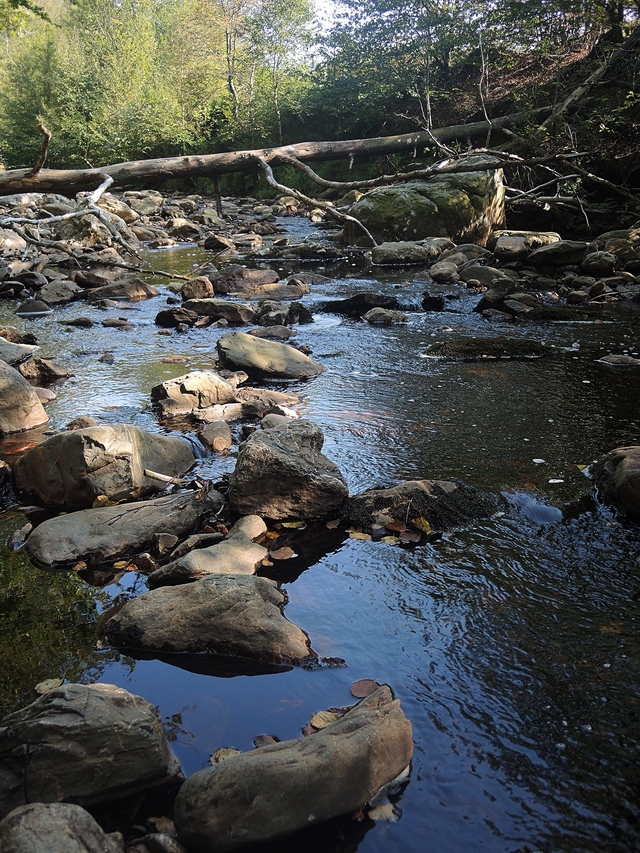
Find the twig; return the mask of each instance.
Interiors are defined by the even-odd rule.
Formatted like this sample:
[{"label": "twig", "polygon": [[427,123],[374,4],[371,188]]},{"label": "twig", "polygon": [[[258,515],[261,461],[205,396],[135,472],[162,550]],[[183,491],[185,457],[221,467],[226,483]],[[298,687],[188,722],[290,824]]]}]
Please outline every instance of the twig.
[{"label": "twig", "polygon": [[42,122],[36,126],[43,136],[43,141],[42,141],[38,159],[33,169],[27,177],[35,177],[40,172],[44,165],[49,144],[52,135]]}]

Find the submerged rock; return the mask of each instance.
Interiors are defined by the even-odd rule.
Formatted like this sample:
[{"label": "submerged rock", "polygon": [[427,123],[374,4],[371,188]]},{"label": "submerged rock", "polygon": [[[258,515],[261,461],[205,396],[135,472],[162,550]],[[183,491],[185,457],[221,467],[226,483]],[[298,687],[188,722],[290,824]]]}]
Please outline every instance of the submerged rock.
[{"label": "submerged rock", "polygon": [[145,469],[171,477],[175,477],[187,471],[196,461],[189,443],[179,438],[148,433],[132,425],[98,426],[61,433],[48,439],[32,449],[16,461],[13,470],[15,487],[19,490],[37,495],[46,505],[71,509],[90,508],[99,495],[104,495],[113,500],[133,499],[166,488],[166,483],[144,476]]},{"label": "submerged rock", "polygon": [[235,656],[271,663],[299,664],[315,659],[306,634],[283,616],[282,609],[287,599],[274,582],[257,576],[219,574],[210,576],[192,583],[155,589],[130,601],[105,624],[104,640],[117,648],[164,652],[212,652],[220,655]]},{"label": "submerged rock", "polygon": [[308,737],[270,744],[252,752],[236,755],[190,776],[179,791],[175,806],[175,820],[179,840],[198,853],[225,853],[242,846],[280,838],[303,828],[356,810],[371,801],[380,789],[408,767],[413,752],[412,727],[387,686],[382,686],[334,723]]},{"label": "submerged rock", "polygon": [[499,336],[499,337],[485,339],[473,337],[469,338],[461,338],[433,343],[426,348],[425,355],[450,360],[466,360],[513,358],[535,358],[548,355],[552,352],[551,348],[544,344],[529,340]]},{"label": "submerged rock", "polygon": [[155,533],[160,531],[180,536],[190,532],[200,520],[215,512],[222,503],[222,497],[215,490],[206,494],[184,492],[152,500],[73,512],[44,521],[31,534],[25,546],[30,557],[39,564],[48,566],[75,562],[81,560],[98,562],[121,556],[130,556],[144,550],[151,545]]},{"label": "submerged rock", "polygon": [[324,312],[344,314],[350,316],[361,317],[373,308],[381,308],[393,310],[398,308],[398,302],[395,296],[389,295],[363,292],[344,299],[336,300],[325,303],[322,309]]},{"label": "submerged rock", "polygon": [[124,853],[124,842],[120,833],[106,834],[91,815],[80,806],[66,803],[34,803],[16,808],[0,822],[0,849],[5,853],[84,853]]},{"label": "submerged rock", "polygon": [[66,801],[84,805],[108,801],[164,784],[180,781],[182,777],[179,763],[169,747],[157,709],[143,699],[111,684],[67,684],[50,691],[26,707],[5,717],[0,723],[0,814],[4,816],[17,807],[30,802],[51,802]]},{"label": "submerged rock", "polygon": [[283,426],[255,432],[240,446],[236,467],[229,480],[229,500],[233,510],[243,515],[255,514],[273,519],[300,518],[321,518],[336,510],[348,496],[348,488],[345,480],[337,466],[321,453],[324,440],[322,430],[313,422],[305,419],[290,422]]},{"label": "submerged rock", "polygon": [[22,431],[46,423],[49,419],[35,390],[29,383],[17,370],[0,360],[0,435]]},{"label": "submerged rock", "polygon": [[220,363],[223,367],[234,370],[244,370],[251,376],[262,377],[269,376],[302,379],[312,377],[324,372],[326,368],[298,350],[281,343],[262,339],[241,332],[226,333],[217,341],[217,349]]},{"label": "submerged rock", "polygon": [[151,391],[151,400],[158,405],[163,415],[180,415],[219,404],[232,403],[236,401],[236,393],[235,386],[214,371],[195,371],[161,383],[153,387]]},{"label": "submerged rock", "polygon": [[622,507],[631,518],[640,521],[640,445],[633,445],[614,449],[599,459],[590,469],[595,484],[604,502]]},{"label": "submerged rock", "polygon": [[429,480],[407,481],[388,489],[371,489],[347,499],[342,512],[343,517],[355,525],[365,528],[380,524],[384,525],[394,520],[400,520],[407,523],[417,518],[427,521],[433,531],[442,531],[467,525],[480,518],[490,516],[506,503],[502,499],[480,491],[471,486],[455,481]]}]

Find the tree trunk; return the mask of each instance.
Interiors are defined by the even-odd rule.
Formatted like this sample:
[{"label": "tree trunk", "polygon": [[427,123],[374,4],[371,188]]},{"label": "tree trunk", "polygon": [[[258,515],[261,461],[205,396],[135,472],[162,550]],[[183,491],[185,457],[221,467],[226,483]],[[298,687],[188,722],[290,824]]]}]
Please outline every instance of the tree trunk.
[{"label": "tree trunk", "polygon": [[350,158],[379,156],[395,153],[419,152],[436,147],[437,143],[450,143],[458,141],[468,144],[477,139],[484,140],[491,126],[493,140],[500,140],[502,128],[508,129],[527,119],[539,121],[551,112],[551,107],[544,107],[528,113],[519,113],[484,121],[436,129],[429,133],[417,132],[395,136],[327,142],[304,142],[275,148],[131,161],[90,169],[63,170],[43,169],[33,176],[33,169],[19,169],[0,172],[0,195],[27,192],[55,192],[74,196],[78,191],[94,189],[107,176],[111,176],[116,187],[138,187],[150,184],[155,185],[159,179],[201,176],[212,177],[221,174],[253,170],[258,167],[258,158],[265,159],[272,167],[284,163],[292,157],[300,161],[324,161]]}]

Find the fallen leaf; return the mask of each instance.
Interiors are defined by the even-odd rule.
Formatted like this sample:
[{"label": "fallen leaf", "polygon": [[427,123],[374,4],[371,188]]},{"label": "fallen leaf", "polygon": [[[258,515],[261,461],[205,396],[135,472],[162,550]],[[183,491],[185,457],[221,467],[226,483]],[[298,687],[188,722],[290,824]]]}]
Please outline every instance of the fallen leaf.
[{"label": "fallen leaf", "polygon": [[395,822],[399,819],[394,810],[393,803],[388,802],[368,811],[368,816],[371,820],[378,821],[384,821]]},{"label": "fallen leaf", "polygon": [[395,536],[388,536],[390,535],[382,537],[381,541],[387,544],[394,545],[401,543],[399,537]]},{"label": "fallen leaf", "polygon": [[86,568],[87,566],[86,562],[82,561],[79,561],[72,566],[72,571],[76,571],[77,572],[82,570]]},{"label": "fallen leaf", "polygon": [[130,561],[126,560],[121,560],[119,561],[118,561],[113,564],[113,568],[118,569],[123,569],[127,567]]},{"label": "fallen leaf", "polygon": [[273,562],[268,560],[268,559],[265,558],[261,560],[261,565],[266,567],[270,567],[274,565]]},{"label": "fallen leaf", "polygon": [[39,683],[35,686],[35,690],[38,694],[42,695],[62,685],[64,680],[61,678],[50,678],[52,679],[47,679]]},{"label": "fallen leaf", "polygon": [[424,533],[430,533],[432,529],[430,524],[427,519],[423,517],[420,517],[412,519],[412,524],[419,530]]},{"label": "fallen leaf", "polygon": [[339,720],[343,715],[343,713],[327,710],[323,711],[320,711],[313,714],[310,719],[310,725],[317,729],[322,729]]},{"label": "fallen leaf", "polygon": [[353,696],[357,698],[364,698],[370,695],[381,686],[377,682],[371,679],[362,679],[355,682],[351,685],[350,691]]},{"label": "fallen leaf", "polygon": [[316,732],[316,730],[313,726],[309,725],[305,725],[302,729],[301,731],[302,735],[306,737]]},{"label": "fallen leaf", "polygon": [[258,748],[277,743],[280,741],[277,737],[270,735],[260,735],[255,738],[253,742],[255,747]]},{"label": "fallen leaf", "polygon": [[371,536],[372,535],[356,531],[352,531],[354,532],[350,532],[350,538],[357,540],[371,540]]},{"label": "fallen leaf", "polygon": [[291,548],[287,546],[282,547],[269,553],[269,558],[277,560],[285,560],[299,556]]},{"label": "fallen leaf", "polygon": [[214,765],[240,754],[242,753],[235,748],[223,747],[215,751],[210,758],[210,764]]},{"label": "fallen leaf", "polygon": [[304,521],[298,520],[299,521],[282,522],[282,527],[289,529],[305,529],[307,525]]},{"label": "fallen leaf", "polygon": [[576,467],[581,471],[586,469],[589,466],[582,464],[578,464]]},{"label": "fallen leaf", "polygon": [[418,533],[413,532],[408,530],[400,533],[399,537],[401,542],[416,542],[420,541],[421,537],[422,536]]},{"label": "fallen leaf", "polygon": [[340,519],[336,519],[326,522],[326,528],[330,529],[334,529],[338,527],[340,523]]},{"label": "fallen leaf", "polygon": [[403,532],[407,529],[407,525],[403,522],[398,520],[395,520],[390,522],[385,525],[386,529],[393,532]]},{"label": "fallen leaf", "polygon": [[278,532],[274,531],[268,531],[265,535],[266,538],[273,539],[279,538],[280,534]]}]

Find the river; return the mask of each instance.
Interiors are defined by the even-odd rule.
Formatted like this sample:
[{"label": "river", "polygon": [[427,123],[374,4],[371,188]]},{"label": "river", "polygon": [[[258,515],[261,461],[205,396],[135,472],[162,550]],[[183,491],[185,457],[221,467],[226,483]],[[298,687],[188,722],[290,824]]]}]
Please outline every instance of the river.
[{"label": "river", "polygon": [[[113,605],[146,590],[145,580],[128,573],[100,587],[105,578],[39,571],[3,544],[10,533],[25,524],[25,515],[11,492],[3,492],[0,592],[0,706],[3,714],[35,699],[34,685],[45,678],[116,683],[158,705],[186,775],[207,764],[211,752],[225,745],[248,751],[260,733],[294,739],[316,710],[351,704],[350,683],[365,677],[390,684],[413,725],[415,748],[409,783],[396,804],[396,822],[339,820],[277,849],[374,853],[513,853],[520,849],[601,853],[630,853],[640,848],[640,648],[640,529],[594,502],[587,465],[615,446],[640,443],[640,370],[607,366],[597,361],[608,352],[638,354],[638,315],[623,307],[615,320],[508,326],[506,334],[548,342],[556,352],[544,359],[443,362],[424,356],[428,344],[459,334],[491,337],[506,331],[471,312],[478,297],[463,295],[441,314],[416,311],[425,285],[413,269],[385,270],[345,266],[313,268],[331,279],[313,287],[305,302],[316,305],[363,290],[394,293],[411,315],[409,325],[378,328],[331,313],[317,313],[314,324],[297,327],[296,343],[305,343],[328,371],[307,383],[271,383],[303,394],[302,416],[314,419],[325,432],[325,454],[341,468],[352,493],[410,478],[457,479],[506,496],[509,511],[430,544],[403,546],[350,539],[346,532],[315,525],[282,536],[300,556],[276,566],[290,599],[285,615],[305,630],[320,657],[342,657],[348,665],[253,676],[220,677],[198,673],[156,660],[139,660],[95,647],[100,616]],[[154,431],[165,429],[148,406],[150,387],[165,379],[212,365],[219,328],[192,329],[182,335],[159,336],[153,321],[169,293],[121,309],[135,329],[68,328],[57,321],[81,315],[103,320],[106,313],[78,302],[34,320],[16,320],[12,303],[0,303],[0,321],[37,335],[43,357],[55,357],[76,376],[57,387],[58,399],[48,407],[52,427],[59,427],[85,413],[107,423],[129,422]],[[207,258],[204,250],[190,247],[147,252],[145,260],[160,269],[184,272]],[[200,450],[197,473],[215,480],[233,469],[234,457],[208,457]],[[0,455],[9,462],[34,439],[30,432],[2,440]],[[168,354],[188,357],[182,365],[161,362]],[[114,353],[113,365],[98,359],[106,350]]]}]

